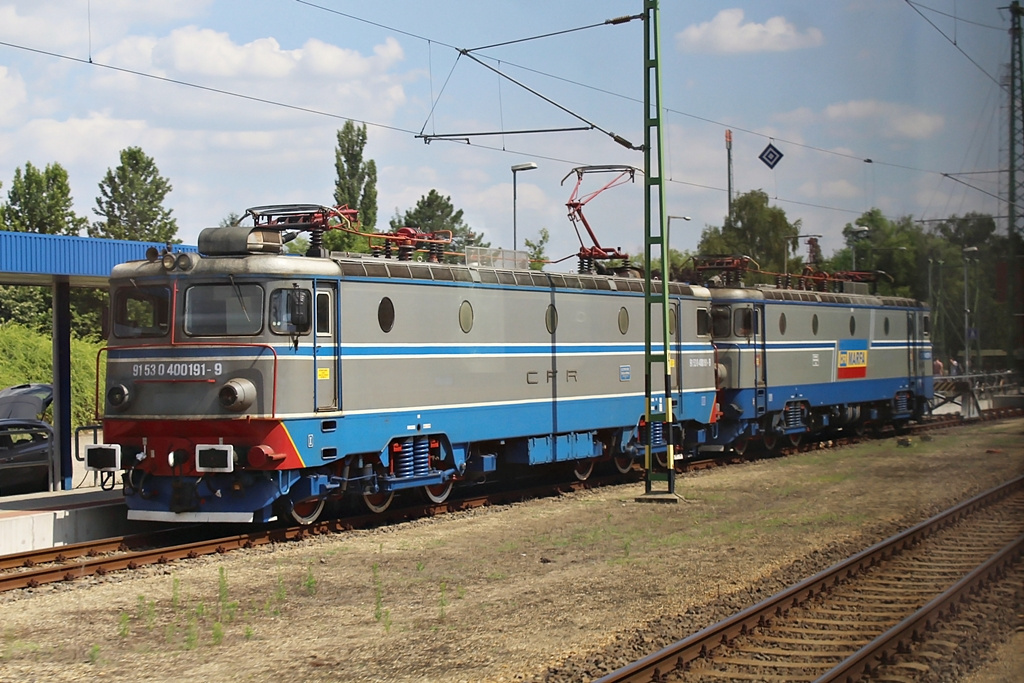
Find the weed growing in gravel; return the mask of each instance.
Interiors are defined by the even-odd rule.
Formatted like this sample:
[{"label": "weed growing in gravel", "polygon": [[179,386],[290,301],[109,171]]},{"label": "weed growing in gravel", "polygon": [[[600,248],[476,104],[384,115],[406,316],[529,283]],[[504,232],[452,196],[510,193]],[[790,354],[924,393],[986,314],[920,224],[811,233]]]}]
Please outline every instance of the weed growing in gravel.
[{"label": "weed growing in gravel", "polygon": [[155,600],[149,600],[143,595],[137,597],[136,619],[145,622],[146,630],[151,632],[156,622],[156,609]]},{"label": "weed growing in gravel", "polygon": [[90,648],[87,654],[88,662],[93,665],[97,664],[100,660],[100,647],[94,643]]},{"label": "weed growing in gravel", "polygon": [[127,613],[122,611],[119,615],[118,622],[118,635],[122,638],[126,638],[130,632],[129,625],[131,617]]},{"label": "weed growing in gravel", "polygon": [[445,609],[449,604],[447,597],[447,581],[440,581],[440,588],[439,613],[439,620],[443,622],[446,616]]},{"label": "weed growing in gravel", "polygon": [[311,565],[307,565],[307,574],[302,584],[307,594],[311,596],[315,594],[317,590],[317,581],[313,574]]},{"label": "weed growing in gravel", "polygon": [[212,631],[211,635],[212,641],[214,645],[219,645],[222,643],[224,636],[224,629],[223,625],[219,622],[215,622],[212,627]]},{"label": "weed growing in gravel", "polygon": [[239,605],[238,601],[229,601],[229,590],[224,567],[219,567],[218,593],[217,616],[218,622],[225,622],[229,623],[233,621]]},{"label": "weed growing in gravel", "polygon": [[186,626],[185,639],[184,646],[186,650],[193,650],[198,646],[199,634],[199,628],[198,624],[200,616],[198,607],[188,618]]},{"label": "weed growing in gravel", "polygon": [[377,562],[372,565],[372,572],[375,594],[375,602],[374,617],[375,621],[380,622],[384,626],[385,632],[389,632],[392,623],[389,610],[383,608],[383,588],[381,579],[379,573],[379,566]]},{"label": "weed growing in gravel", "polygon": [[219,572],[218,589],[218,606],[221,607],[227,602],[228,596],[228,588],[225,569],[222,565],[217,572]]}]

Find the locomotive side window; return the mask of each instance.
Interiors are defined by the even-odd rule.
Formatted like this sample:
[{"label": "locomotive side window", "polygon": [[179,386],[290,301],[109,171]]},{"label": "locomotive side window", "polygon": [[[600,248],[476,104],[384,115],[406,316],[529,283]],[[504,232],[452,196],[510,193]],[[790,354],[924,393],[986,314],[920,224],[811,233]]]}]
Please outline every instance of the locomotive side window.
[{"label": "locomotive side window", "polygon": [[734,316],[734,335],[740,337],[748,337],[753,334],[754,324],[753,310],[748,308],[743,308],[735,311]]},{"label": "locomotive side window", "polygon": [[316,297],[316,335],[329,335],[332,333],[331,324],[331,298],[329,292],[323,291],[318,291]]},{"label": "locomotive side window", "polygon": [[711,317],[707,309],[699,308],[696,312],[696,334],[700,337],[708,337],[711,333]]},{"label": "locomotive side window", "polygon": [[627,309],[625,307],[621,307],[618,316],[618,328],[621,334],[627,334],[629,326],[629,317]]},{"label": "locomotive side window", "polygon": [[263,288],[255,284],[234,284],[218,284],[196,285],[188,288],[185,293],[185,310],[184,331],[191,336],[247,336],[257,334],[263,327]]},{"label": "locomotive side window", "polygon": [[926,313],[923,317],[923,333],[925,338],[930,338],[930,316]]},{"label": "locomotive side window", "polygon": [[731,324],[731,309],[727,306],[716,305],[712,307],[711,315],[712,335],[715,338],[725,338],[730,336]]},{"label": "locomotive side window", "polygon": [[883,324],[884,332],[885,336],[889,337],[890,331],[890,321],[887,315],[884,319],[884,326]]},{"label": "locomotive side window", "polygon": [[784,312],[781,312],[779,320],[779,327],[780,335],[785,335],[787,327],[787,321],[786,316]]},{"label": "locomotive side window", "polygon": [[270,302],[270,327],[272,332],[276,334],[298,335],[307,334],[310,330],[310,299],[308,290],[292,289],[279,289],[272,292]]},{"label": "locomotive side window", "polygon": [[819,320],[817,314],[813,314],[812,319],[812,334],[817,336],[819,328]]},{"label": "locomotive side window", "polygon": [[474,313],[473,308],[470,302],[464,300],[461,304],[459,310],[459,319],[460,327],[464,333],[469,333],[472,329],[474,321]]},{"label": "locomotive side window", "polygon": [[550,335],[556,332],[558,324],[558,315],[557,310],[553,304],[549,304],[545,313],[545,326]]},{"label": "locomotive side window", "polygon": [[395,320],[395,311],[393,303],[388,297],[384,297],[380,302],[378,309],[378,322],[382,331],[388,333],[392,330]]},{"label": "locomotive side window", "polygon": [[113,331],[115,336],[119,338],[161,337],[167,334],[169,328],[170,310],[170,290],[165,287],[134,287],[119,289],[114,297],[113,314]]},{"label": "locomotive side window", "polygon": [[852,336],[855,335],[856,329],[856,320],[855,316],[851,315],[850,317],[849,326],[850,335]]}]

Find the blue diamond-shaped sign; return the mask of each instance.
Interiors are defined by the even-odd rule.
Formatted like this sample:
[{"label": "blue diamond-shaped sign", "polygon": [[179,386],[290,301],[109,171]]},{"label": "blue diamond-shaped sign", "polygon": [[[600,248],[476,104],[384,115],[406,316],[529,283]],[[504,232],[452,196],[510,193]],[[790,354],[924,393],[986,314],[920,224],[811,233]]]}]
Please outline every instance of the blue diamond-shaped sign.
[{"label": "blue diamond-shaped sign", "polygon": [[782,152],[772,144],[770,142],[761,154],[758,158],[772,170],[784,156]]}]

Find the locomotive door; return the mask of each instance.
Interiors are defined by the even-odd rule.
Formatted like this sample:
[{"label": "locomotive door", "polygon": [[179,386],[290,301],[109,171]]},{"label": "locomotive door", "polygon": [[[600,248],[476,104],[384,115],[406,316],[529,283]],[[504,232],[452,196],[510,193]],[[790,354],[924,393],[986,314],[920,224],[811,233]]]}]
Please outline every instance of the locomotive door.
[{"label": "locomotive door", "polygon": [[338,410],[338,388],[340,380],[338,376],[338,297],[337,282],[316,281],[315,309],[316,313],[315,328],[315,339],[313,347],[315,380],[314,385],[314,401],[317,411]]},{"label": "locomotive door", "polygon": [[908,386],[918,394],[922,394],[922,389],[920,377],[923,373],[920,346],[921,337],[915,311],[907,311],[907,352]]},{"label": "locomotive door", "polygon": [[754,350],[754,367],[755,407],[757,416],[764,415],[767,411],[767,350],[765,328],[765,304],[754,304],[752,325]]}]

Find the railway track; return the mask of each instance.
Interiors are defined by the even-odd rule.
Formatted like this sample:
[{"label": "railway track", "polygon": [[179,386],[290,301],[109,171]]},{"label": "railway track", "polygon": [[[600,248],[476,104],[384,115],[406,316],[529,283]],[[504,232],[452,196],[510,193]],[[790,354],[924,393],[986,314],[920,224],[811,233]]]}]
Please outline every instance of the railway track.
[{"label": "railway track", "polygon": [[630,474],[594,477],[584,481],[549,483],[515,491],[493,491],[449,500],[443,503],[393,507],[382,513],[340,517],[322,521],[312,525],[257,529],[240,534],[223,535],[223,527],[212,529],[202,524],[139,535],[118,537],[0,556],[0,593],[107,574],[115,571],[130,570],[267,544],[293,541],[308,537],[376,526],[527,499],[555,495],[638,479],[639,471]]},{"label": "railway track", "polygon": [[1020,477],[954,507],[835,566],[702,631],[601,678],[600,683],[652,681],[856,681],[884,674],[891,680],[911,680],[930,669],[932,659],[940,656],[932,649],[914,646],[927,638],[930,631],[953,625],[970,595],[1006,575],[1024,554],[1024,477]]},{"label": "railway track", "polygon": [[[425,517],[487,505],[624,482],[623,476],[593,477],[585,482],[569,482],[539,485],[528,490],[496,492],[448,500],[444,503],[394,507],[384,513],[343,517],[322,521],[310,526],[261,529],[241,534],[212,535],[209,526],[200,525],[132,536],[123,536],[15,554],[0,556],[0,592],[28,588],[92,576],[101,576],[114,571],[127,570],[271,543],[289,542],[309,536],[332,533]],[[858,437],[844,437],[826,442],[804,444],[774,453],[752,450],[741,456],[686,460],[677,460],[677,471],[682,473],[819,448],[845,445],[859,441]],[[964,424],[956,414],[933,419],[913,427],[912,433],[956,426]],[[999,419],[1019,415],[1021,410],[985,411],[981,419]]]}]

